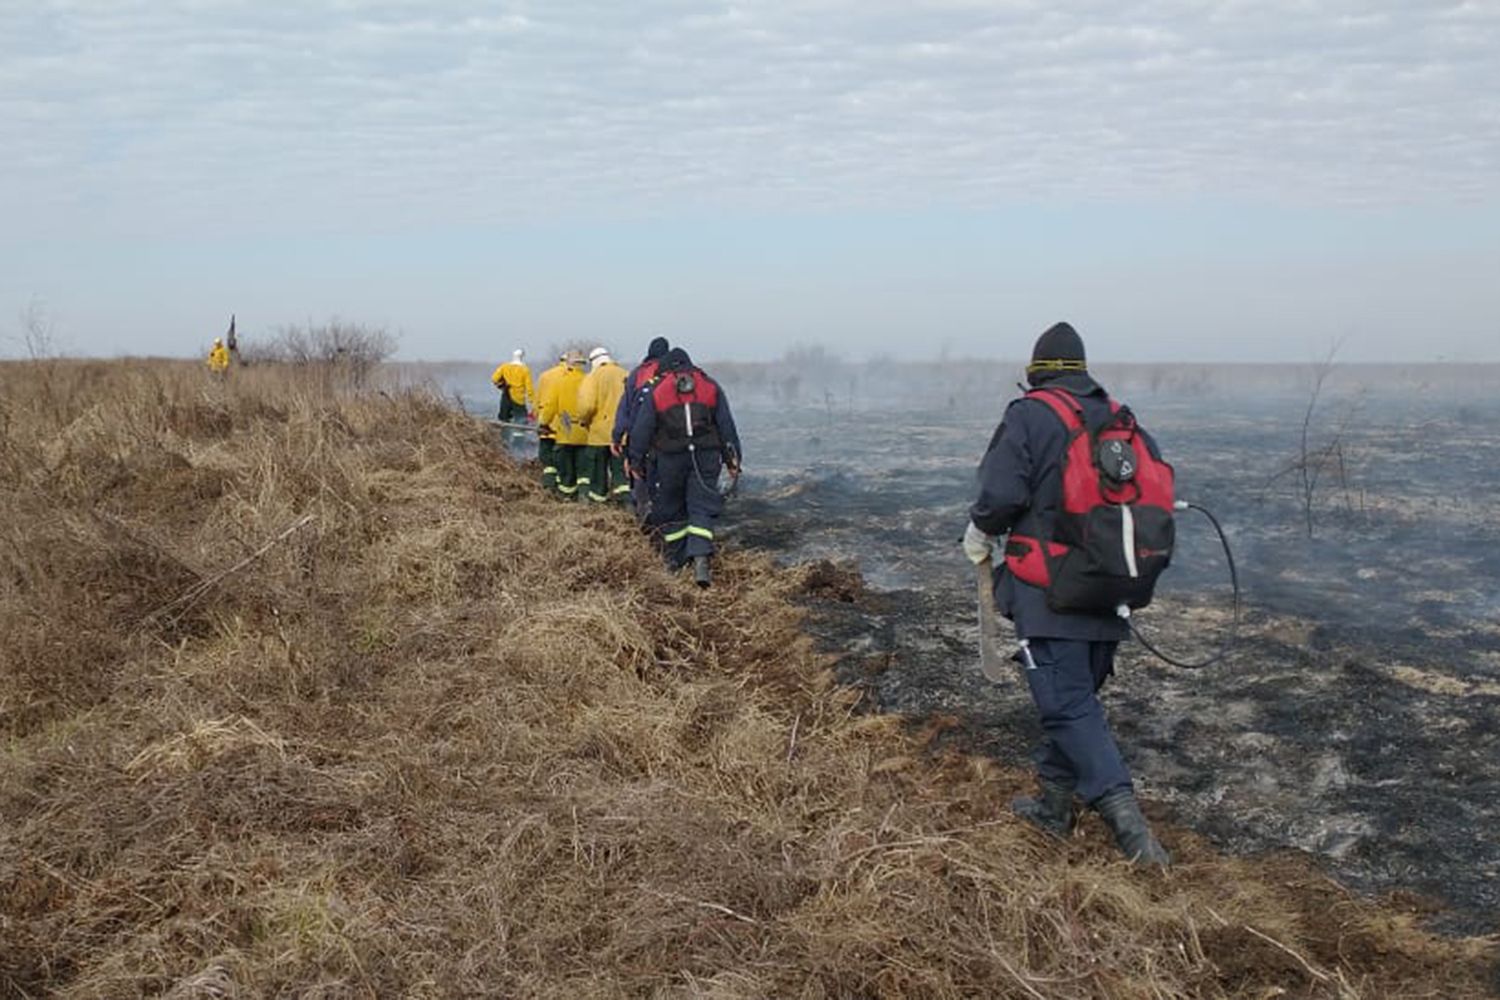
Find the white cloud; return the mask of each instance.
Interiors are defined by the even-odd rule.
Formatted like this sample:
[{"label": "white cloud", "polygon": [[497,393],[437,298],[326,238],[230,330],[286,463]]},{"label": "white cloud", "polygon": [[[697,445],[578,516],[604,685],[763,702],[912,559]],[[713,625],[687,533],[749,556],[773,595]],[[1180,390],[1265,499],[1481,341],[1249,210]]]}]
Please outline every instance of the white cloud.
[{"label": "white cloud", "polygon": [[366,225],[669,213],[699,208],[790,212],[1107,198],[1174,201],[1204,195],[1315,204],[1493,199],[1500,181],[1500,3],[1137,0],[1133,2],[758,2],[709,8],[698,2],[331,2],[290,5],[142,0],[73,0],[0,8],[0,212],[24,235],[62,226],[74,231],[200,233],[224,225],[345,230]]}]

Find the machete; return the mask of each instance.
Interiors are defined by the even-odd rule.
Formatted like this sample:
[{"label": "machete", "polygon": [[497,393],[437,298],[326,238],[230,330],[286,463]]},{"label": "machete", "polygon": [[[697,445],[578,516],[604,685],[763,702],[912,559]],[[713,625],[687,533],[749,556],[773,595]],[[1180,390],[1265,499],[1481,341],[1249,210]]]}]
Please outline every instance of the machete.
[{"label": "machete", "polygon": [[987,558],[976,565],[977,595],[980,639],[981,671],[988,680],[998,683],[1006,680],[1007,670],[1004,662],[1008,659],[1001,650],[999,617],[994,600],[994,572],[993,561]]}]

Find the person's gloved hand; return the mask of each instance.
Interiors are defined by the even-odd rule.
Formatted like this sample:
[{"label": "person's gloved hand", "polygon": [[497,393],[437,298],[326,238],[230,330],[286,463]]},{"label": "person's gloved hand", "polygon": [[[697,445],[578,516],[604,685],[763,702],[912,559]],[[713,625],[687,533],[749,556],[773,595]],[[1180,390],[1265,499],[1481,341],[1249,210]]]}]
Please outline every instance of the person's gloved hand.
[{"label": "person's gloved hand", "polygon": [[994,541],[993,537],[986,534],[970,520],[962,540],[963,551],[969,560],[976,565],[992,559]]}]

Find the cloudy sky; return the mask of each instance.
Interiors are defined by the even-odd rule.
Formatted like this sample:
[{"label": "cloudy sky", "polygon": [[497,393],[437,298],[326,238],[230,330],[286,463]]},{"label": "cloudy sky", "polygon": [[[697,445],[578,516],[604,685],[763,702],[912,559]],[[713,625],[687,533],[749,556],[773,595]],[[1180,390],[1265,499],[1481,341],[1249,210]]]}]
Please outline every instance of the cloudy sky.
[{"label": "cloudy sky", "polygon": [[401,330],[406,357],[481,358],[574,336],[614,343],[628,356],[658,331],[716,357],[772,357],[794,343],[824,342],[856,355],[1021,354],[1047,322],[1071,318],[1099,358],[1305,360],[1340,338],[1350,360],[1500,359],[1500,0],[745,0],[550,0],[477,3],[388,0],[0,0],[0,349],[16,350],[17,316],[35,302],[75,353],[194,353],[237,311],[244,334],[335,315]]}]

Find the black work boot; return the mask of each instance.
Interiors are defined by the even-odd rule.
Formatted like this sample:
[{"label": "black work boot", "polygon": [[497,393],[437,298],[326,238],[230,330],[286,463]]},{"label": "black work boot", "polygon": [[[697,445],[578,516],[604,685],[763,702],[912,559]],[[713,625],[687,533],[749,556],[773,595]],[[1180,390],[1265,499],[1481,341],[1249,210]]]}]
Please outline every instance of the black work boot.
[{"label": "black work boot", "polygon": [[1076,819],[1073,807],[1073,788],[1038,778],[1039,795],[1035,797],[1018,797],[1012,800],[1011,808],[1014,813],[1050,835],[1062,839],[1068,838],[1075,828]]},{"label": "black work boot", "polygon": [[693,558],[694,574],[695,583],[701,588],[706,588],[711,585],[712,579],[710,557],[706,555],[698,555]]},{"label": "black work boot", "polygon": [[1171,864],[1171,857],[1154,837],[1132,790],[1125,788],[1106,794],[1092,805],[1111,830],[1119,847],[1128,859],[1137,864],[1153,864],[1165,867]]}]

